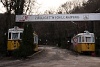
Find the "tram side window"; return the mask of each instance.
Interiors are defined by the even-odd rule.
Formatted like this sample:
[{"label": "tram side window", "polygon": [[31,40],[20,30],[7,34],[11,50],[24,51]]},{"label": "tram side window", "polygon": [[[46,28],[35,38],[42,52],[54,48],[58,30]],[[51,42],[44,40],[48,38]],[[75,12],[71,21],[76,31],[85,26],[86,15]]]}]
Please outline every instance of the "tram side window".
[{"label": "tram side window", "polygon": [[9,33],[9,39],[11,39],[11,33]]},{"label": "tram side window", "polygon": [[36,40],[36,36],[34,36],[34,43],[36,43],[37,39]]},{"label": "tram side window", "polygon": [[93,36],[92,38],[92,42],[95,42],[95,38]]},{"label": "tram side window", "polygon": [[20,33],[20,39],[22,39],[22,33]]},{"label": "tram side window", "polygon": [[84,37],[82,37],[82,42],[84,42]]},{"label": "tram side window", "polygon": [[81,42],[81,37],[79,37],[79,42]]},{"label": "tram side window", "polygon": [[36,36],[34,36],[34,43],[38,43],[38,37]]},{"label": "tram side window", "polygon": [[12,39],[18,39],[18,33],[12,33]]}]

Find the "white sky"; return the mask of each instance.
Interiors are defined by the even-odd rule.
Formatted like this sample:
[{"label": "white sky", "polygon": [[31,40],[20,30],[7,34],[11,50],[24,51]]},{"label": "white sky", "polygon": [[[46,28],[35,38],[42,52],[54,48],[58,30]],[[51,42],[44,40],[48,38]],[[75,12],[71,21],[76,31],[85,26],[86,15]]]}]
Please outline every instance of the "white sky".
[{"label": "white sky", "polygon": [[38,2],[41,6],[41,9],[47,9],[54,8],[58,8],[59,6],[67,1],[72,1],[70,0],[37,0],[37,4]]},{"label": "white sky", "polygon": [[1,2],[0,5],[0,13],[4,13],[5,12],[5,8],[3,6]]},{"label": "white sky", "polygon": [[[35,4],[36,8],[35,6],[35,10],[32,11],[39,13],[42,13],[46,10],[55,10],[61,5],[68,1],[76,1],[74,0],[36,0],[37,4]],[[5,10],[1,4],[0,2],[0,13],[5,12]],[[80,0],[78,1],[82,1],[84,0]]]},{"label": "white sky", "polygon": [[36,2],[40,5],[38,9],[37,8],[38,12],[40,12],[41,13],[47,10],[54,10],[54,11],[61,5],[68,1],[73,1],[71,0],[37,0]]}]

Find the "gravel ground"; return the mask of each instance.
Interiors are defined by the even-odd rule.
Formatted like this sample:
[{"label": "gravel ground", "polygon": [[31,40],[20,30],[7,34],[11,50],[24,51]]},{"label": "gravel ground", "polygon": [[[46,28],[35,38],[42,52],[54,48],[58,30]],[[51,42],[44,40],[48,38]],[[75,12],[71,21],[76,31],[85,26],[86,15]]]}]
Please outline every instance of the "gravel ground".
[{"label": "gravel ground", "polygon": [[93,57],[89,56],[77,55],[74,53],[70,51],[65,49],[61,49],[56,47],[46,46],[42,46],[39,48],[44,50],[34,55],[27,59],[23,60],[0,60],[0,67],[100,67],[100,57]]}]

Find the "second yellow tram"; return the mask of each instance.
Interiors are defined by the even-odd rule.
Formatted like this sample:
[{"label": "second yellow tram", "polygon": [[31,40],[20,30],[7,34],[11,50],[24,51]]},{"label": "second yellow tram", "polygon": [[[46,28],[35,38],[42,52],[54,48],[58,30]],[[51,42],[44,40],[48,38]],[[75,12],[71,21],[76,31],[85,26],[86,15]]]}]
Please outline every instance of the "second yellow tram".
[{"label": "second yellow tram", "polygon": [[84,33],[80,33],[73,37],[72,39],[73,49],[77,52],[81,53],[85,52],[89,52],[94,53],[95,51],[95,40],[94,33],[91,33],[87,31],[84,31]]}]

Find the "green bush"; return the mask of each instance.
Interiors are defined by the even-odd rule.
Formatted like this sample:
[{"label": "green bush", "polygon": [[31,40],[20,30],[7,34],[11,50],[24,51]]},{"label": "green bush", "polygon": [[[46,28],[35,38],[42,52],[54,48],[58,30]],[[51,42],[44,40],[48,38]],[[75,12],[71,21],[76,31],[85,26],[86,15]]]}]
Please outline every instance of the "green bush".
[{"label": "green bush", "polygon": [[35,46],[33,42],[34,42],[33,33],[33,29],[31,24],[25,24],[23,33],[22,38],[22,42],[19,44],[21,44],[19,48],[20,49],[18,49],[13,52],[13,56],[19,58],[24,57],[22,58],[26,58],[26,57],[31,55],[35,52],[34,51]]}]

